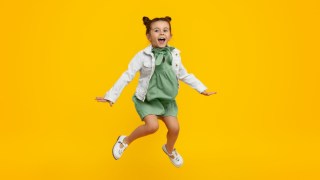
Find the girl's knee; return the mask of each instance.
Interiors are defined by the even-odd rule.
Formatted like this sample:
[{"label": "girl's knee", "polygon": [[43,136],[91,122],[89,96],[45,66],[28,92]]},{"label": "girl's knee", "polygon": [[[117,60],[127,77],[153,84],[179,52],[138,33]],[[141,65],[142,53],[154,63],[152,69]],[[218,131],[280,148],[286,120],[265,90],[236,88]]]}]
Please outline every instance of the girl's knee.
[{"label": "girl's knee", "polygon": [[149,133],[155,133],[159,128],[159,124],[157,123],[148,123],[150,124],[146,124],[147,130]]},{"label": "girl's knee", "polygon": [[157,131],[159,127],[158,120],[157,121],[157,116],[153,115],[149,115],[145,117],[144,120],[146,124],[145,124],[147,132],[149,133],[153,133]]},{"label": "girl's knee", "polygon": [[175,134],[179,134],[180,129],[179,125],[173,125],[175,126],[170,126],[168,129],[169,133]]}]

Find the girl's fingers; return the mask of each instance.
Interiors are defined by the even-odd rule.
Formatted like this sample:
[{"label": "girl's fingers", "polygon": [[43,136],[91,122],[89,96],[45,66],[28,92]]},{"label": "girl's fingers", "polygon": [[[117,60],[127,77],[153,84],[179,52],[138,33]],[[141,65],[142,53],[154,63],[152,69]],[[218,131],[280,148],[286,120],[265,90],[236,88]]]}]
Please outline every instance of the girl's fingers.
[{"label": "girl's fingers", "polygon": [[210,96],[211,95],[216,94],[216,92],[203,92],[202,94],[206,96]]},{"label": "girl's fingers", "polygon": [[99,102],[108,102],[105,100],[96,100]]},{"label": "girl's fingers", "polygon": [[108,102],[111,107],[112,107],[113,104],[114,103],[108,100],[104,99],[104,97],[96,97],[96,100],[99,102]]},{"label": "girl's fingers", "polygon": [[107,102],[107,100],[102,97],[96,97],[96,100],[99,102]]}]

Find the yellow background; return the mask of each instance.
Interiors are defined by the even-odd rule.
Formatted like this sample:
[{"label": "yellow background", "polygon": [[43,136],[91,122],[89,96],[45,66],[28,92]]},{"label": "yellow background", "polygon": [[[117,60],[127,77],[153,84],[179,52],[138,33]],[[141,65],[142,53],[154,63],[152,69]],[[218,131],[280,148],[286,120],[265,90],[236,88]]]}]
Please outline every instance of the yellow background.
[{"label": "yellow background", "polygon": [[[0,137],[0,179],[65,180],[76,179],[138,179],[216,179],[220,180],[241,179],[269,179],[307,180],[320,178],[319,73],[319,2],[310,0],[214,1],[151,1],[147,0],[127,1],[96,0],[84,1],[0,1],[1,28],[0,33],[1,112]],[[118,162],[113,159],[111,149],[119,134],[128,134],[141,123],[135,110],[131,98],[137,84],[138,75],[125,89],[112,109],[106,104],[95,102],[94,97],[104,95],[126,69],[128,63],[135,54],[149,44],[145,36],[145,28],[142,23],[142,16],[161,17],[172,16],[172,29],[173,37],[170,44],[180,49],[183,62],[188,71],[194,74],[213,91],[218,91],[217,95],[205,97],[183,83],[178,96],[179,116],[181,131],[176,146],[186,162],[179,170],[173,166],[160,148],[165,142],[166,129],[162,122],[158,132],[134,142]]]}]

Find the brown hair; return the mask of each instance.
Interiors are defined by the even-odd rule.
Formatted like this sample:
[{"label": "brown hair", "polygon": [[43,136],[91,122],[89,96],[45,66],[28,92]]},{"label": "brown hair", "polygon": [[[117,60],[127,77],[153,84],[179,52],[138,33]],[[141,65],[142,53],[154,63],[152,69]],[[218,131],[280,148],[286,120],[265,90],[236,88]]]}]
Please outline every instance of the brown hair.
[{"label": "brown hair", "polygon": [[151,29],[151,24],[158,21],[164,21],[168,22],[170,30],[171,33],[171,26],[170,21],[171,23],[171,17],[168,16],[159,18],[155,18],[151,20],[148,17],[144,16],[143,18],[143,22],[146,27],[146,34],[150,34],[149,33]]}]

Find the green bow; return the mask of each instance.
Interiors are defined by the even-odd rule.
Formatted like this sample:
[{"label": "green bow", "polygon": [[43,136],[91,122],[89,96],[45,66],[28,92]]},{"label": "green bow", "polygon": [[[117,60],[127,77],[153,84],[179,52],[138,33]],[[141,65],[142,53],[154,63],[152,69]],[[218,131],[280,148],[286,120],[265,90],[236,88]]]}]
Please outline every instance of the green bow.
[{"label": "green bow", "polygon": [[160,65],[163,61],[164,59],[164,61],[171,60],[172,56],[171,57],[171,52],[174,48],[175,47],[171,47],[167,46],[163,48],[153,48],[152,51],[155,57],[155,63],[156,65]]}]

